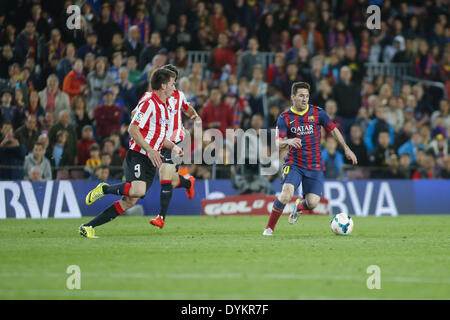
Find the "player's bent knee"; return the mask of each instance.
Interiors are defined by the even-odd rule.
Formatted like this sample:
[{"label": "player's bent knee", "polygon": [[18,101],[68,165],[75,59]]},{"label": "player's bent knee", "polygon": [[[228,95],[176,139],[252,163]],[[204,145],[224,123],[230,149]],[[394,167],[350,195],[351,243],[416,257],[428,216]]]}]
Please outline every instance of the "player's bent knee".
[{"label": "player's bent knee", "polygon": [[293,192],[287,191],[282,191],[279,197],[279,201],[284,204],[286,204],[291,200],[293,196]]},{"label": "player's bent knee", "polygon": [[312,209],[316,208],[320,200],[320,198],[318,197],[307,197],[306,201],[307,203],[308,208]]}]

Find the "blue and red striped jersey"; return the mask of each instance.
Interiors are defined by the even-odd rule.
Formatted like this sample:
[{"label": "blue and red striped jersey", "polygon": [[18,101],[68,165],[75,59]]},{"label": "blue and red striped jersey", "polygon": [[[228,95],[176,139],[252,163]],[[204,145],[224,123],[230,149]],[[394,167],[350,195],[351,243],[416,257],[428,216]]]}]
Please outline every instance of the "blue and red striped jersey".
[{"label": "blue and red striped jersey", "polygon": [[290,139],[296,137],[302,140],[302,147],[299,149],[289,146],[289,151],[285,159],[285,164],[295,165],[313,171],[324,171],[324,165],[321,156],[321,145],[320,147],[321,135],[320,126],[322,125],[328,131],[335,129],[335,124],[330,119],[326,113],[322,108],[315,106],[309,104],[306,110],[299,112],[292,107],[288,110],[281,113],[277,121],[278,138],[282,139],[286,138]]}]

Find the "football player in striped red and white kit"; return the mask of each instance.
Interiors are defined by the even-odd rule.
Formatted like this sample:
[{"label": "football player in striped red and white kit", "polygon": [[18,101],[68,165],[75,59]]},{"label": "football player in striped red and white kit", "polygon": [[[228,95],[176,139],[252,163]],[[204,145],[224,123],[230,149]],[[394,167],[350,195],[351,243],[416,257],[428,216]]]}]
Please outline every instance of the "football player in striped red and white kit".
[{"label": "football player in striped red and white kit", "polygon": [[[164,147],[161,152],[163,156],[163,163],[159,170],[159,174],[161,186],[160,201],[160,212],[156,218],[149,220],[151,224],[160,228],[164,228],[165,219],[172,196],[173,188],[185,188],[187,196],[191,200],[195,194],[194,185],[196,179],[192,176],[187,179],[177,173],[177,167],[173,162],[171,157],[172,151]],[[185,134],[181,111],[192,120],[198,122],[202,121],[195,109],[187,103],[185,96],[183,92],[175,89],[172,95],[168,100],[170,116],[170,120],[168,132],[168,139],[177,145],[183,141]],[[162,67],[175,73],[178,80],[178,69],[174,66],[169,64]]]},{"label": "football player in striped red and white kit", "polygon": [[106,194],[122,195],[122,199],[117,201],[92,220],[80,226],[79,231],[81,235],[90,238],[95,238],[94,228],[112,220],[134,205],[138,199],[145,196],[153,181],[156,171],[162,164],[160,151],[163,147],[174,151],[177,155],[182,156],[183,152],[181,148],[177,146],[167,138],[169,122],[169,109],[166,104],[167,100],[175,90],[175,84],[176,74],[166,69],[157,69],[153,74],[151,80],[152,91],[145,94],[140,100],[128,129],[131,138],[128,151],[124,162],[126,182],[120,184],[112,185],[101,183],[86,196],[86,204],[91,204]]}]

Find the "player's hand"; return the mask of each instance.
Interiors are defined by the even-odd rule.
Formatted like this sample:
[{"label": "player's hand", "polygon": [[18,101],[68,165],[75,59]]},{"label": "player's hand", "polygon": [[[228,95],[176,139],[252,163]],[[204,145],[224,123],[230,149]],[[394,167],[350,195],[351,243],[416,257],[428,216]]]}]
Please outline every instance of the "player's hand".
[{"label": "player's hand", "polygon": [[289,145],[295,148],[301,148],[302,144],[301,139],[297,138],[292,138],[294,139],[289,139],[288,141],[288,145]]},{"label": "player's hand", "polygon": [[184,153],[183,154],[183,150],[179,147],[175,145],[172,151],[175,152],[176,156],[181,157],[182,157]]},{"label": "player's hand", "polygon": [[162,155],[158,152],[152,149],[149,153],[148,151],[148,156],[152,163],[156,168],[158,168],[162,165],[162,161],[161,158],[163,158],[163,155]]},{"label": "player's hand", "polygon": [[202,122],[202,118],[201,120],[200,116],[196,115],[194,115],[189,119],[192,120],[195,122],[200,123]]},{"label": "player's hand", "polygon": [[349,149],[351,148],[347,148],[343,151],[345,151],[345,155],[348,160],[351,160],[353,165],[356,165],[358,163],[357,160],[356,155]]}]

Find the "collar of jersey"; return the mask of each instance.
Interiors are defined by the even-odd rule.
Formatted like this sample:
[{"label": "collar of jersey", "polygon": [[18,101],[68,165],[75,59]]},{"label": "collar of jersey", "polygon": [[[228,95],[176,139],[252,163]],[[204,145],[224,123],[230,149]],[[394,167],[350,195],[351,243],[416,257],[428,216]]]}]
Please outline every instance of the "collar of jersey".
[{"label": "collar of jersey", "polygon": [[152,93],[152,94],[157,102],[160,104],[166,105],[160,100],[160,99],[154,92],[153,90]]},{"label": "collar of jersey", "polygon": [[308,104],[306,109],[304,111],[300,112],[296,111],[293,107],[294,106],[291,106],[290,111],[294,113],[295,114],[303,116],[305,113],[306,115],[306,111],[307,113],[309,109],[309,104]]}]

